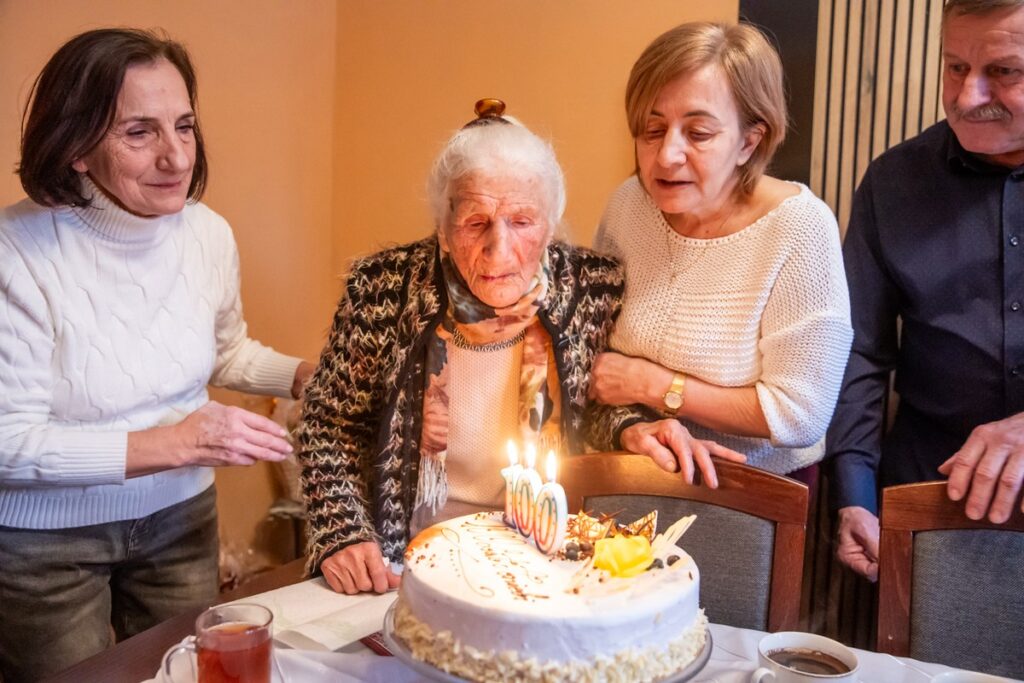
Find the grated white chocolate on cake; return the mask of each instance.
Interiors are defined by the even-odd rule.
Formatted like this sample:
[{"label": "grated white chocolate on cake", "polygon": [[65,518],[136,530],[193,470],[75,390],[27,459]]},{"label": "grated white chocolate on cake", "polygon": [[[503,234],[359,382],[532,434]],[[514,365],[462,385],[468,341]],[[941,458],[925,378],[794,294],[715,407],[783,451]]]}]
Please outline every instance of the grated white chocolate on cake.
[{"label": "grated white chocolate on cake", "polygon": [[585,562],[546,556],[502,522],[500,513],[481,513],[444,522],[424,531],[407,547],[405,569],[395,613],[395,631],[416,657],[444,671],[472,680],[577,681],[654,681],[676,673],[694,660],[706,641],[706,618],[698,606],[699,572],[691,557],[673,545],[660,551],[680,557],[672,565],[654,569],[631,578],[615,578]]}]

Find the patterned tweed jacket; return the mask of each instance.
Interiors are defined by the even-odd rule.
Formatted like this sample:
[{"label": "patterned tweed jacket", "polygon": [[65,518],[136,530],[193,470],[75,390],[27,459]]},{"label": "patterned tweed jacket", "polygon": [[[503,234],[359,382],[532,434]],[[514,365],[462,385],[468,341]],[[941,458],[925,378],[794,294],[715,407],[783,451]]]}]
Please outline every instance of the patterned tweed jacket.
[{"label": "patterned tweed jacket", "polygon": [[[440,267],[436,236],[411,244],[386,250],[355,263],[318,367],[307,388],[298,439],[308,520],[308,571],[315,574],[324,558],[351,543],[378,540],[385,557],[401,563],[417,485],[424,377],[425,340],[441,321],[448,304]],[[572,452],[582,452],[584,417],[590,370],[596,355],[605,348],[614,319],[618,315],[623,287],[622,271],[614,260],[555,241],[548,248],[551,270],[548,309],[540,312],[540,320],[552,339],[562,394],[562,431]]]}]

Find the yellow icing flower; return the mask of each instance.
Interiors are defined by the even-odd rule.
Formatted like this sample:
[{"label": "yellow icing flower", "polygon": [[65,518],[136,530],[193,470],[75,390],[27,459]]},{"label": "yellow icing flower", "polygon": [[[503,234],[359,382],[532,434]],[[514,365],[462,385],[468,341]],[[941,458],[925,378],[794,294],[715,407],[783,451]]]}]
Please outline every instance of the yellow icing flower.
[{"label": "yellow icing flower", "polygon": [[599,568],[610,572],[613,576],[625,578],[636,576],[646,571],[653,561],[654,557],[649,540],[643,536],[626,536],[618,535],[613,537],[601,539],[596,542],[594,550],[594,565]]}]

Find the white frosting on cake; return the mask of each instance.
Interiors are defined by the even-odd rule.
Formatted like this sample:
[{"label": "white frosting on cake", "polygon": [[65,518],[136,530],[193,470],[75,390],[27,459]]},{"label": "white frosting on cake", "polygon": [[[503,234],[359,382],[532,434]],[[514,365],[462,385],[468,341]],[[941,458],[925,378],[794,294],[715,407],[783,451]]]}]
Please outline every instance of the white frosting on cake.
[{"label": "white frosting on cake", "polygon": [[508,676],[507,666],[514,665],[519,675],[530,680],[529,670],[548,671],[535,680],[547,679],[560,669],[578,679],[581,670],[624,666],[636,658],[641,666],[649,659],[659,671],[650,677],[634,670],[634,680],[670,674],[691,661],[703,645],[706,621],[698,605],[699,571],[689,555],[674,546],[667,552],[680,558],[674,565],[648,571],[631,578],[615,578],[585,562],[545,556],[502,521],[500,512],[459,517],[426,529],[407,547],[395,629],[418,657],[455,674],[481,676],[480,661]]}]

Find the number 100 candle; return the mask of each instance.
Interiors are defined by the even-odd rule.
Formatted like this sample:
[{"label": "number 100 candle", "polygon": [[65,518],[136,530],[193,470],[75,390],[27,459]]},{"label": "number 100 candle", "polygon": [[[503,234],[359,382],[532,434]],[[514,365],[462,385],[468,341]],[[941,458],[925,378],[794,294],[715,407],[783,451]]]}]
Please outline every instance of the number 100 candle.
[{"label": "number 100 candle", "polygon": [[556,482],[556,463],[554,453],[549,451],[547,459],[547,474],[548,482],[541,487],[536,499],[536,515],[533,531],[533,535],[538,548],[542,553],[551,554],[558,552],[565,540],[567,528],[567,501],[563,487]]},{"label": "number 100 candle", "polygon": [[515,529],[518,528],[515,521],[514,504],[515,487],[519,476],[524,468],[518,462],[518,455],[517,450],[513,441],[509,440],[507,444],[507,452],[509,460],[509,466],[500,470],[505,480],[505,506],[503,518],[505,524]]},{"label": "number 100 candle", "polygon": [[536,449],[531,443],[526,446],[526,468],[520,473],[515,482],[514,499],[514,522],[521,534],[528,537],[532,534],[536,515],[535,498],[541,487],[541,479],[534,467],[536,456]]}]

